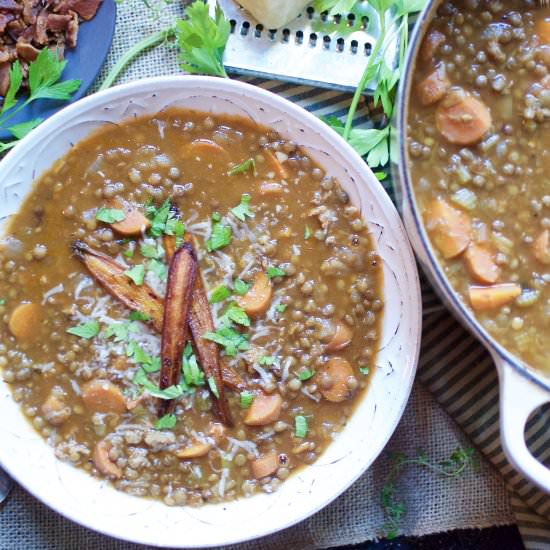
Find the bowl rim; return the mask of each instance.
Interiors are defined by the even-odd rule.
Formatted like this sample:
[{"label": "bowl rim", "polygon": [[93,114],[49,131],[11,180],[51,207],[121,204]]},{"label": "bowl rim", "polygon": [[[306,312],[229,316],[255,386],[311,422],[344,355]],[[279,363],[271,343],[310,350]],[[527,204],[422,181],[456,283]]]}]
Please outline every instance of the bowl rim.
[{"label": "bowl rim", "polygon": [[[114,87],[88,96],[72,104],[55,114],[22,140],[1,162],[0,166],[7,164],[14,157],[19,156],[19,151],[27,149],[52,129],[57,128],[60,120],[75,114],[83,107],[103,106],[106,102],[126,96],[133,92],[146,91],[153,93],[164,85],[178,85],[184,82],[186,87],[195,86],[198,91],[202,84],[214,86],[217,94],[223,97],[224,90],[231,89],[259,96],[267,103],[284,109],[288,117],[306,119],[309,125],[317,130],[329,134],[333,149],[343,149],[342,153],[356,166],[361,166],[366,180],[377,184],[370,192],[375,195],[382,205],[391,215],[400,228],[405,241],[403,245],[407,253],[402,262],[409,265],[410,284],[415,290],[414,296],[407,298],[418,305],[418,309],[410,308],[410,319],[415,321],[413,335],[409,338],[415,349],[410,349],[406,366],[406,375],[401,378],[399,397],[396,401],[394,421],[386,426],[377,451],[344,483],[328,498],[318,502],[304,511],[300,511],[289,521],[264,529],[261,534],[255,534],[227,539],[223,544],[233,544],[269,535],[290,527],[306,519],[332,502],[356,481],[371,465],[384,449],[399,423],[408,402],[414,381],[420,352],[422,311],[419,277],[413,252],[394,204],[370,169],[348,143],[314,115],[283,97],[256,86],[243,82],[212,77],[189,75],[149,77]],[[6,471],[34,496],[49,507],[75,523],[112,537],[138,543],[174,547],[173,543],[167,544],[135,538],[131,533],[124,535],[94,524],[93,518],[85,518],[68,507],[61,509],[51,503],[51,499],[38,495],[19,472],[14,474],[6,467]],[[214,543],[185,544],[185,548],[212,547]]]},{"label": "bowl rim", "polygon": [[422,42],[441,0],[429,0],[418,16],[410,39],[409,48],[405,60],[398,92],[396,126],[397,132],[400,137],[398,146],[397,171],[400,184],[404,190],[404,195],[411,212],[414,229],[419,237],[422,250],[429,261],[426,265],[434,282],[454,312],[466,324],[468,329],[484,346],[492,355],[497,364],[509,366],[526,378],[550,392],[550,379],[544,377],[521,359],[509,351],[492,336],[484,328],[451,285],[436,257],[435,252],[424,226],[411,179],[409,156],[407,145],[408,127],[407,122],[409,111],[409,99],[411,92],[412,82],[419,50]]}]

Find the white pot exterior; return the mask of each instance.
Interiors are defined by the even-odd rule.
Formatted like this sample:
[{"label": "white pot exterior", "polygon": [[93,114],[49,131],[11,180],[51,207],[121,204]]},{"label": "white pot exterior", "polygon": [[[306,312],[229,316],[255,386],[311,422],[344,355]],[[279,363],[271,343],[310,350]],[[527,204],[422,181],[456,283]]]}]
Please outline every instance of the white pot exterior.
[{"label": "white pot exterior", "polygon": [[342,183],[354,204],[360,207],[384,261],[385,303],[382,343],[370,388],[343,432],[314,465],[293,476],[273,495],[262,494],[230,503],[193,508],[170,508],[157,501],[128,496],[76,469],[55,459],[53,451],[33,430],[12,399],[8,386],[0,380],[0,465],[38,498],[66,517],[105,534],[139,543],[170,547],[205,547],[222,545],[259,537],[290,526],[307,517],[326,505],[342,492],[367,469],[382,450],[397,425],[408,399],[416,368],[421,333],[421,308],[419,284],[413,255],[399,217],[382,187],[358,155],[338,136],[315,117],[280,97],[247,84],[215,78],[184,76],[142,80],[90,96],[59,112],[22,141],[0,164],[0,220],[16,212],[34,180],[75,143],[100,126],[134,116],[155,113],[168,106],[179,106],[214,113],[238,114],[275,129],[283,136],[305,146],[309,154]]}]

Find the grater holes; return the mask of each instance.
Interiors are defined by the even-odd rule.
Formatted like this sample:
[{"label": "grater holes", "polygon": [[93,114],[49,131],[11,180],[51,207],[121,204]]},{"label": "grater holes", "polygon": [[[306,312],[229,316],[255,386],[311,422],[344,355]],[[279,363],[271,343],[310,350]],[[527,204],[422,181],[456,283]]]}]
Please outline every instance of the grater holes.
[{"label": "grater holes", "polygon": [[364,46],[364,53],[366,56],[370,56],[372,52],[372,44],[367,42]]},{"label": "grater holes", "polygon": [[312,6],[308,6],[306,11],[308,19],[312,20],[315,12],[315,11],[313,7]]},{"label": "grater holes", "polygon": [[299,30],[296,32],[295,39],[296,44],[300,45],[303,43],[303,39],[304,35],[303,31]]},{"label": "grater holes", "polygon": [[240,34],[243,36],[247,36],[250,29],[250,22],[246,21],[245,20],[242,24]]},{"label": "grater holes", "polygon": [[236,25],[237,25],[237,21],[235,19],[231,19],[230,22],[230,32],[232,35],[235,31]]},{"label": "grater holes", "polygon": [[309,37],[309,46],[311,47],[315,47],[317,42],[318,37],[316,33],[311,33]]},{"label": "grater holes", "polygon": [[345,44],[345,40],[341,37],[337,39],[336,51],[339,52],[343,52]]},{"label": "grater holes", "polygon": [[361,21],[361,26],[363,30],[368,30],[369,20],[368,16],[362,16]]},{"label": "grater holes", "polygon": [[355,14],[351,13],[350,12],[347,16],[347,18],[348,26],[353,27],[355,23]]},{"label": "grater holes", "polygon": [[257,24],[255,28],[254,36],[257,38],[260,38],[263,30],[264,28],[262,24]]},{"label": "grater holes", "polygon": [[328,50],[330,49],[331,40],[330,36],[326,35],[323,38],[323,49]]},{"label": "grater holes", "polygon": [[274,41],[276,37],[277,29],[269,29],[268,31],[268,35],[270,40]]},{"label": "grater holes", "polygon": [[288,28],[284,28],[282,32],[282,41],[286,43],[290,42],[289,41],[290,31]]},{"label": "grater holes", "polygon": [[350,43],[350,50],[352,54],[356,54],[357,53],[358,45],[358,41],[354,39]]}]

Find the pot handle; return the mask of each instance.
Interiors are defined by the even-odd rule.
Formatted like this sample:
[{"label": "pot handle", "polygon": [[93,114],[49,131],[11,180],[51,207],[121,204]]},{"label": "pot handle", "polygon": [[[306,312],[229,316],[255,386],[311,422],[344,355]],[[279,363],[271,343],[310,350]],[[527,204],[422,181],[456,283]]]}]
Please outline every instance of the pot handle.
[{"label": "pot handle", "polygon": [[525,427],[530,414],[541,405],[550,401],[550,391],[546,390],[530,379],[508,363],[499,361],[500,385],[500,431],[502,446],[510,462],[516,470],[546,493],[550,494],[550,470],[535,458],[528,449],[525,438]]}]

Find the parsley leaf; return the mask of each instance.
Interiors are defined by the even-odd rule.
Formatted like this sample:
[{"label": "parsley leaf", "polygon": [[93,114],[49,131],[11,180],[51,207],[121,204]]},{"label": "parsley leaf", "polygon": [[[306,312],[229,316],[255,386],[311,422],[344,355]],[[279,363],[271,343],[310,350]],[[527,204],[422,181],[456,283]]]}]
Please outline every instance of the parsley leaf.
[{"label": "parsley leaf", "polygon": [[308,432],[308,423],[306,417],[302,415],[297,415],[295,418],[295,436],[299,438],[305,438]]},{"label": "parsley leaf", "polygon": [[162,251],[157,245],[147,244],[141,244],[140,248],[140,252],[143,257],[153,259],[158,259],[162,257]]},{"label": "parsley leaf", "polygon": [[234,290],[237,295],[243,296],[247,294],[252,284],[246,283],[240,279],[236,279],[233,284]]},{"label": "parsley leaf", "polygon": [[212,393],[215,397],[219,399],[220,396],[219,393],[216,383],[213,377],[208,377],[208,384]]},{"label": "parsley leaf", "polygon": [[259,360],[259,365],[269,366],[273,365],[276,361],[277,358],[274,356],[262,356]]},{"label": "parsley leaf", "polygon": [[141,366],[144,372],[151,373],[160,371],[160,358],[153,358],[143,350],[143,348],[136,342],[132,340],[128,344],[126,348],[126,355],[135,363]]},{"label": "parsley leaf", "polygon": [[287,307],[287,305],[285,304],[280,304],[276,306],[276,311],[281,314],[282,314],[286,311]]},{"label": "parsley leaf", "polygon": [[241,221],[246,221],[246,217],[253,217],[253,213],[250,208],[251,195],[247,194],[242,194],[240,204],[236,207],[232,208],[231,211],[235,217]]},{"label": "parsley leaf", "polygon": [[162,281],[166,281],[167,279],[168,267],[161,261],[156,259],[152,259],[147,263],[148,270],[152,272]]},{"label": "parsley leaf", "polygon": [[23,79],[23,75],[20,63],[17,59],[12,65],[9,72],[9,82],[10,82],[8,90],[5,96],[1,111],[2,114],[16,105],[17,101],[16,96],[21,86]]},{"label": "parsley leaf", "polygon": [[312,231],[308,224],[306,226],[304,232],[304,239],[307,240],[311,237],[312,233]]},{"label": "parsley leaf", "polygon": [[359,370],[362,375],[367,376],[369,373],[369,368],[365,367],[359,367]]},{"label": "parsley leaf", "polygon": [[258,175],[257,174],[256,164],[254,158],[249,158],[240,164],[233,167],[228,173],[228,175],[232,176],[247,172],[252,167],[254,176]]},{"label": "parsley leaf", "polygon": [[315,10],[319,13],[327,11],[329,16],[338,15],[342,15],[347,16],[347,14],[351,12],[352,9],[357,2],[357,0],[315,0],[313,6]]},{"label": "parsley leaf", "polygon": [[6,304],[6,299],[2,298],[0,298],[0,306],[2,306]]},{"label": "parsley leaf", "polygon": [[179,58],[183,69],[187,72],[195,74],[200,73],[216,76],[227,77],[223,62],[223,55],[230,32],[230,23],[225,17],[223,11],[216,2],[215,18],[211,18],[209,14],[209,6],[198,0],[186,8],[187,19],[178,21],[176,25],[177,40],[180,51]]},{"label": "parsley leaf", "polygon": [[250,407],[255,397],[253,392],[248,390],[246,391],[242,391],[240,394],[240,406],[242,409],[246,409]]},{"label": "parsley leaf", "polygon": [[15,138],[20,139],[24,137],[40,124],[44,120],[41,118],[36,118],[18,124],[12,125],[6,128]]},{"label": "parsley leaf", "polygon": [[124,341],[128,339],[130,333],[134,332],[135,333],[138,329],[136,325],[132,322],[126,322],[122,323],[115,323],[109,324],[103,333],[104,338],[114,338],[114,342],[120,342]]},{"label": "parsley leaf", "polygon": [[154,426],[156,430],[173,429],[176,425],[177,419],[174,414],[167,414],[157,420]]},{"label": "parsley leaf", "polygon": [[203,338],[214,342],[223,347],[226,355],[231,356],[235,356],[238,351],[245,351],[249,349],[249,345],[245,336],[230,327],[223,326],[214,332],[207,332],[202,336]]},{"label": "parsley leaf", "polygon": [[99,323],[95,321],[90,321],[74,327],[72,327],[66,330],[67,333],[83,338],[88,339],[95,337],[99,333],[100,327]]},{"label": "parsley leaf", "polygon": [[286,276],[286,272],[282,269],[278,267],[272,266],[267,269],[267,276],[271,279],[273,278]]},{"label": "parsley leaf", "polygon": [[231,294],[230,289],[224,285],[220,285],[214,289],[211,293],[208,301],[212,304],[221,302],[228,298]]},{"label": "parsley leaf", "polygon": [[143,284],[145,275],[145,268],[141,263],[127,270],[123,273],[134,282],[137,286],[141,286]]},{"label": "parsley leaf", "polygon": [[167,400],[175,399],[188,392],[190,390],[183,384],[173,385],[163,390],[159,389],[156,385],[149,380],[145,371],[141,367],[136,373],[133,379],[133,382],[138,385],[143,387],[151,396]]},{"label": "parsley leaf", "polygon": [[152,318],[149,315],[144,313],[140,311],[132,311],[129,316],[130,321],[148,321]]},{"label": "parsley leaf", "polygon": [[123,210],[117,209],[106,208],[102,207],[103,208],[99,208],[96,214],[96,220],[111,224],[122,221],[126,218],[126,216]]},{"label": "parsley leaf", "polygon": [[314,376],[315,375],[315,371],[311,369],[308,368],[298,372],[298,376],[299,380],[304,381],[308,380]]},{"label": "parsley leaf", "polygon": [[200,386],[204,384],[204,373],[200,369],[197,360],[190,343],[188,343],[184,350],[182,361],[182,370],[185,382],[189,386],[193,385]]},{"label": "parsley leaf", "polygon": [[223,314],[223,318],[226,323],[231,322],[242,325],[246,327],[249,327],[251,323],[250,319],[246,312],[235,302],[231,302]]},{"label": "parsley leaf", "polygon": [[206,247],[208,252],[212,252],[219,249],[223,248],[231,243],[232,237],[232,227],[222,224],[220,216],[215,214],[212,217],[212,229],[210,237],[206,242]]}]

